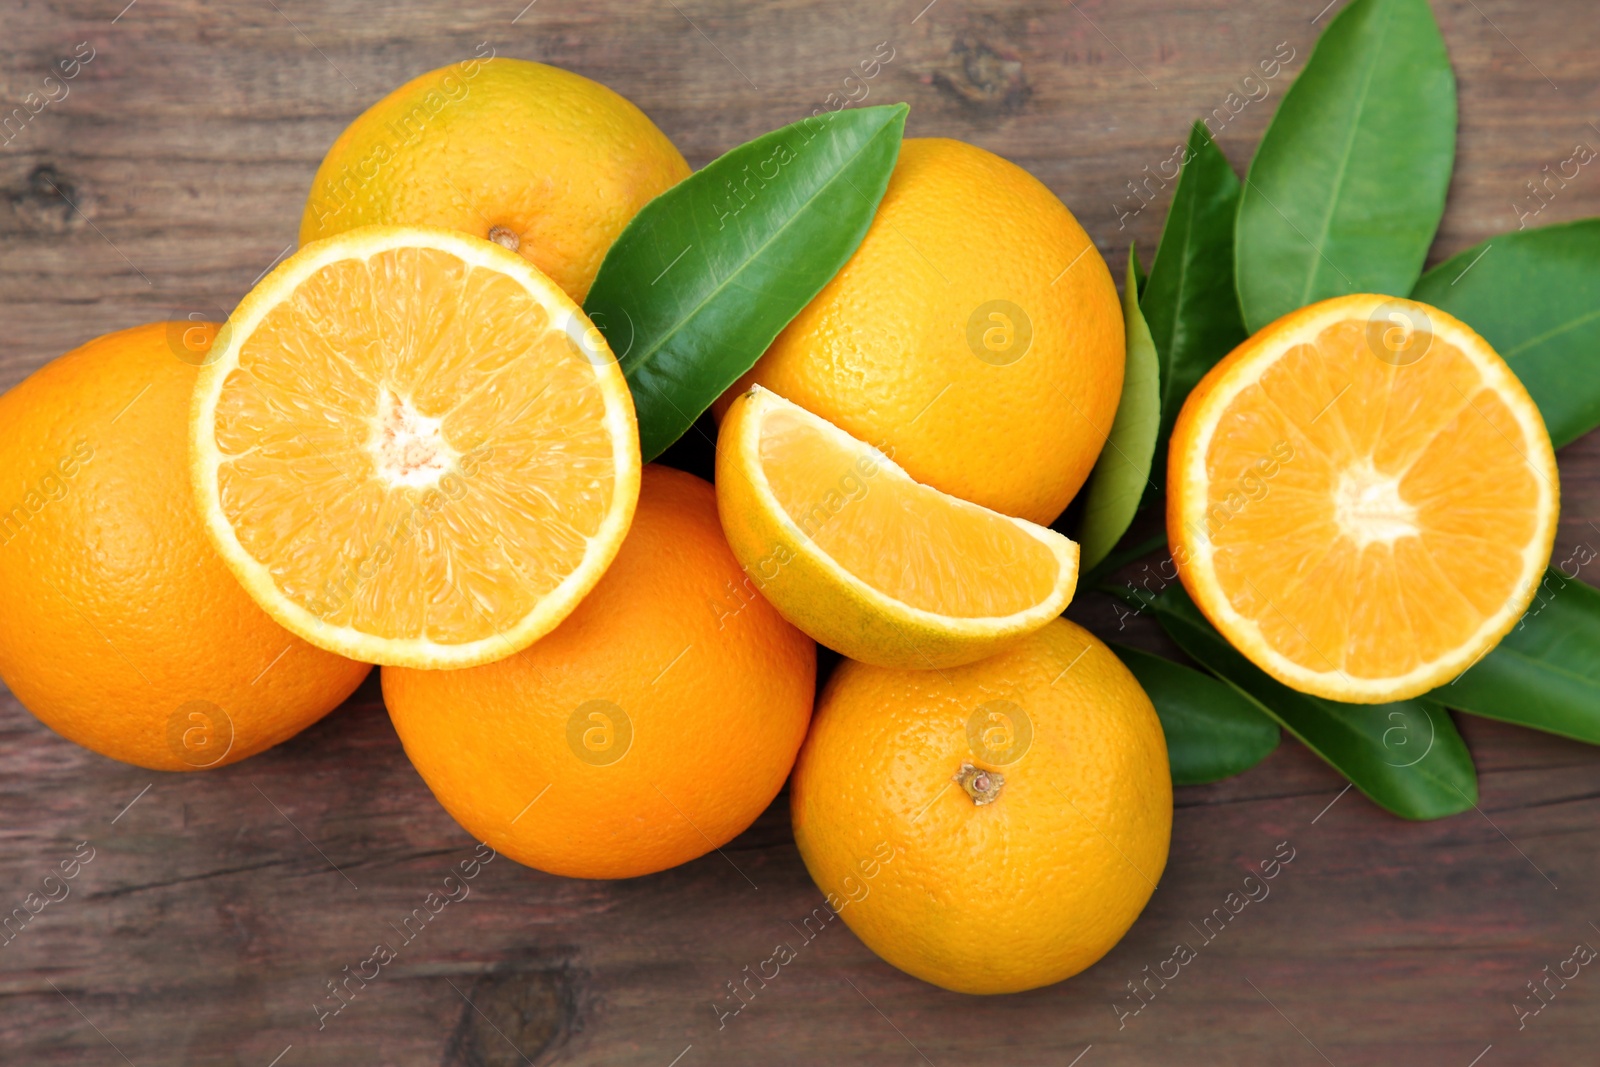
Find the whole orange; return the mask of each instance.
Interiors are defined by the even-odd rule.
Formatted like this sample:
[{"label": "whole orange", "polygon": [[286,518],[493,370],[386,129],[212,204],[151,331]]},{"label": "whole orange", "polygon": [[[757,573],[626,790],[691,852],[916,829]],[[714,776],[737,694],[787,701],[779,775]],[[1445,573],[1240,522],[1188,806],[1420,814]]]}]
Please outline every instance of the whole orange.
[{"label": "whole orange", "polygon": [[1124,329],[1117,293],[1105,262],[1073,215],[1051,191],[1021,168],[974,145],[946,139],[906,139],[875,219],[851,260],[780,334],[757,364],[717,403],[717,415],[756,382],[888,453],[912,478],[946,493],[1043,525],[1054,520],[1081,487],[1105,442],[1120,396],[1124,365]]},{"label": "whole orange", "polygon": [[609,247],[644,203],[690,174],[682,155],[640,109],[610,89],[575,73],[535,62],[493,57],[473,58],[424,74],[397,88],[357,117],[333,144],[316,173],[301,224],[302,244],[365,224],[437,225],[494,240],[526,257],[581,304]]},{"label": "whole orange", "polygon": [[1104,644],[1066,619],[1058,619],[994,657],[943,671],[889,669],[845,661],[828,681],[790,786],[794,834],[802,857],[829,904],[867,946],[891,964],[938,986],[968,994],[1014,992],[1060,981],[1093,964],[1122,937],[1147,902],[1166,863],[1172,818],[1172,791],[1164,736],[1153,707],[1133,676]]},{"label": "whole orange", "polygon": [[157,323],[105,335],[47,364],[0,398],[0,619],[0,675],[22,703],[55,732],[106,756],[153,769],[186,770],[233,763],[287,739],[339,705],[371,668],[323,651],[284,631],[252,601],[215,553],[199,521],[189,477],[187,424],[196,371],[216,330],[208,324]]},{"label": "whole orange", "polygon": [[620,552],[599,583],[559,627],[513,657],[451,672],[383,667],[384,700],[410,759],[443,806],[469,833],[523,864],[572,877],[619,878],[646,874],[689,861],[724,844],[750,825],[780,791],[806,732],[814,691],[815,645],[754,592],[722,537],[712,486],[692,475],[655,465],[645,467],[634,521]]}]

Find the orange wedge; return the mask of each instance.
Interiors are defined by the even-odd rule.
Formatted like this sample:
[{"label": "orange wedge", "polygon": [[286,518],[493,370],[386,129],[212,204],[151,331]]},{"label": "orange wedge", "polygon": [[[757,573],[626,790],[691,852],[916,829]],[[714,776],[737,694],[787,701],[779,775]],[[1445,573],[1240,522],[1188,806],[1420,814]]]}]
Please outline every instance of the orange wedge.
[{"label": "orange wedge", "polygon": [[1269,325],[1220,362],[1190,394],[1171,437],[1168,533],[1182,581],[1202,611],[1235,646],[1265,671],[1296,690],[1344,702],[1377,703],[1414,697],[1452,679],[1492,648],[1528,607],[1550,554],[1558,515],[1558,475],[1550,440],[1535,404],[1499,355],[1471,329],[1445,312],[1420,303],[1374,295],[1351,295],[1305,307]]},{"label": "orange wedge", "polygon": [[940,668],[975,662],[1057,618],[1072,596],[1077,579],[1078,545],[1049,529],[969,503],[915,482],[883,452],[758,385],[736,399],[722,421],[717,446],[716,481],[722,528],[745,573],[746,595],[763,594],[789,621],[821,643],[859,661],[887,667]]},{"label": "orange wedge", "polygon": [[415,667],[459,667],[495,660],[516,652],[555,627],[596,582],[623,543],[637,499],[640,469],[636,422],[628,388],[609,350],[577,306],[539,270],[496,244],[444,230],[370,226],[308,245],[278,267],[243,300],[219,336],[198,382],[190,416],[191,473],[205,525],[222,556],[249,593],[277,622],[320,647],[366,662]]}]

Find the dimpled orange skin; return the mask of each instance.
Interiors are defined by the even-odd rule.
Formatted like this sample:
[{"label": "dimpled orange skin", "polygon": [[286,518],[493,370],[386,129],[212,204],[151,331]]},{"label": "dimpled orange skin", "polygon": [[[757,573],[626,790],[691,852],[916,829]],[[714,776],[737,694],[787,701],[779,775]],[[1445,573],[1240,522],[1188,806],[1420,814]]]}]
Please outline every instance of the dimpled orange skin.
[{"label": "dimpled orange skin", "polygon": [[[1119,401],[1124,367],[1124,328],[1117,292],[1103,259],[1071,213],[1052,192],[1023,169],[981,148],[949,139],[907,139],[869,232],[845,267],[779,335],[759,362],[718,401],[716,415],[756,382],[886,451],[917,481],[995,510],[1048,526],[1082,486],[1104,443]],[[980,315],[969,344],[969,324],[980,307],[1000,299],[1019,307],[1033,329],[1028,349],[1007,348],[1005,322]],[[999,361],[1023,353],[1008,365],[995,365],[975,355],[974,347]],[[1011,322],[1010,345],[1018,345],[1018,322]]]},{"label": "dimpled orange skin", "polygon": [[[595,588],[557,629],[511,658],[451,672],[384,667],[383,695],[406,752],[441,804],[470,834],[527,866],[570,877],[625,878],[659,871],[702,856],[747,828],[775,797],[789,773],[809,722],[815,684],[815,644],[749,589],[721,533],[712,486],[690,474],[650,464],[645,468],[634,523],[617,557]],[[609,728],[577,710],[591,701],[607,701],[627,715],[632,742],[614,763],[610,747],[580,759],[584,730]],[[578,712],[578,739],[569,741],[569,725]],[[622,734],[615,722],[609,724],[612,745]]]},{"label": "dimpled orange skin", "polygon": [[[182,771],[233,763],[289,738],[340,704],[371,669],[314,647],[277,626],[246,594],[212,548],[198,516],[188,475],[187,424],[197,366],[215,331],[209,324],[155,323],[105,335],[49,363],[0,398],[0,675],[21,703],[56,732],[107,757],[153,769]],[[197,720],[186,705],[203,701],[223,710],[225,723],[203,704]]]},{"label": "dimpled orange skin", "polygon": [[[1164,736],[1149,699],[1108,647],[1071,622],[1060,618],[1004,653],[969,665],[938,672],[880,668],[844,661],[827,684],[790,784],[794,836],[807,868],[832,907],[866,945],[889,963],[923,980],[954,991],[979,994],[1015,992],[1058,982],[1089,967],[1117,943],[1143,909],[1166,863],[1172,818],[1172,792]],[[1031,746],[1006,766],[975,756],[968,738],[968,721],[979,706],[1001,699],[1022,708],[1033,728]],[[998,797],[981,807],[952,779],[966,761],[1004,776]]]},{"label": "dimpled orange skin", "polygon": [[396,89],[359,116],[334,143],[316,173],[301,224],[301,245],[366,224],[432,225],[497,239],[522,254],[581,304],[609,247],[643,204],[690,174],[685,160],[668,139],[634,104],[606,87],[574,73],[543,64],[508,58],[470,59],[425,74]]}]

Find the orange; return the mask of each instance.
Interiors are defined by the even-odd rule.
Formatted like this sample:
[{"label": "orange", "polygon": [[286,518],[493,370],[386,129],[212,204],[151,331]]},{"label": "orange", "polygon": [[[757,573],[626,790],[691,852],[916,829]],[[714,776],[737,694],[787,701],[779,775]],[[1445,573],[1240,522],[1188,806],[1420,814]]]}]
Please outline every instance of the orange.
[{"label": "orange", "polygon": [[721,847],[751,824],[779,792],[804,737],[814,696],[815,646],[748,587],[718,528],[713,487],[687,473],[652,465],[645,470],[634,526],[614,563],[592,592],[558,629],[512,658],[462,671],[383,670],[384,699],[408,755],[442,805],[469,833],[522,863],[556,874],[589,878],[624,878],[660,871]]},{"label": "orange", "polygon": [[759,362],[723,396],[717,415],[756,382],[892,456],[910,477],[939,491],[1046,526],[1057,517],[1083,484],[1107,437],[1119,399],[1124,366],[1124,332],[1119,299],[1109,271],[1085,231],[1051,191],[1016,165],[975,146],[947,139],[906,139],[884,196],[864,240],[842,270],[777,337]]},{"label": "orange", "polygon": [[301,224],[302,245],[365,224],[435,225],[493,240],[525,257],[581,303],[608,248],[643,205],[690,173],[682,156],[662,132],[633,104],[604,86],[569,71],[513,58],[474,58],[427,73],[403,85],[362,113],[337,139],[316,173]]},{"label": "orange", "polygon": [[289,738],[330,711],[355,689],[370,667],[320,650],[280,628],[250,600],[211,547],[194,508],[187,463],[187,417],[196,371],[215,330],[209,324],[155,323],[102,336],[47,364],[0,398],[0,675],[21,703],[54,731],[102,755],[153,769],[179,771],[234,763]]},{"label": "orange", "polygon": [[1069,621],[1060,618],[994,657],[946,671],[907,671],[843,662],[823,692],[790,786],[796,845],[829,906],[879,957],[918,978],[954,991],[985,994],[1015,992],[1060,981],[1092,965],[1122,937],[1146,904],[1166,863],[1172,819],[1172,791],[1163,731],[1148,697],[1107,646]]},{"label": "orange", "polygon": [[1168,530],[1182,581],[1199,607],[1241,652],[1287,686],[1333,700],[1374,704],[1414,697],[1450,680],[1491,649],[1521,616],[1536,591],[1552,547],[1560,500],[1554,452],[1538,410],[1507,365],[1481,337],[1444,311],[1412,301],[1359,293],[1310,305],[1267,326],[1217,365],[1189,395],[1171,439]]},{"label": "orange", "polygon": [[1076,589],[1078,545],[1054,531],[959,500],[912,481],[889,457],[759,386],[754,386],[731,406],[718,433],[717,494],[723,529],[747,575],[784,616],[821,643],[854,659],[883,666],[938,668],[978,660],[1060,615]]},{"label": "orange", "polygon": [[627,385],[603,339],[571,300],[527,261],[490,242],[443,230],[368,226],[307,246],[273,271],[237,307],[199,376],[192,418],[192,472],[202,515],[224,560],[270,616],[316,645],[369,662],[427,667],[466,666],[508,656],[554,628],[596,582],[622,543],[636,499],[640,462],[636,421]]}]

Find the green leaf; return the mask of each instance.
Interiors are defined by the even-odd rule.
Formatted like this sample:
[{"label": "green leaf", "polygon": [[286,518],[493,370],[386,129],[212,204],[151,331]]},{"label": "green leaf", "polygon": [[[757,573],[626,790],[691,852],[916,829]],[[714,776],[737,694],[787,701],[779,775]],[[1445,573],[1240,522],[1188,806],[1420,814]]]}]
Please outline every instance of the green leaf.
[{"label": "green leaf", "polygon": [[1154,705],[1165,733],[1173,782],[1178,785],[1204,784],[1236,775],[1256,765],[1276,748],[1281,737],[1278,726],[1232,687],[1204,673],[1138,649],[1112,643],[1113,650],[1134,675]]},{"label": "green leaf", "polygon": [[1129,265],[1137,284],[1137,290],[1141,298],[1148,280],[1147,274],[1139,260],[1136,247],[1130,243],[1129,256]]},{"label": "green leaf", "polygon": [[1382,807],[1407,819],[1432,819],[1460,812],[1477,803],[1477,780],[1471,756],[1444,707],[1425,699],[1370,705],[1340,703],[1302,694],[1269,677],[1229,644],[1202,615],[1180,585],[1169,586],[1153,604],[1158,621],[1183,651],[1235,688]]},{"label": "green leaf", "polygon": [[1428,694],[1429,698],[1467,712],[1558,734],[1591,744],[1600,744],[1600,592],[1550,567],[1534,601],[1517,626],[1491,652],[1454,681]]},{"label": "green leaf", "polygon": [[1506,359],[1538,405],[1555,446],[1559,448],[1600,425],[1600,217],[1565,224],[1502,234],[1451,259],[1421,277],[1411,296],[1457,316],[1483,336]]},{"label": "green leaf", "polygon": [[1357,292],[1407,295],[1416,281],[1442,214],[1454,158],[1457,92],[1445,45],[1426,0],[1354,0],[1328,25],[1299,76],[1284,97],[1254,156],[1240,204],[1236,231],[1237,285],[1244,321],[1252,333],[1290,311],[1325,298]]},{"label": "green leaf", "polygon": [[845,264],[867,231],[896,161],[908,107],[903,104],[831,112],[776,130],[727,153],[645,205],[607,252],[584,309],[605,335],[631,386],[638,416],[643,460],[652,460],[677,439],[712,402],[759,358],[775,336]]},{"label": "green leaf", "polygon": [[1130,251],[1123,301],[1126,341],[1126,362],[1121,397],[1108,438],[1088,481],[1083,519],[1079,532],[1081,570],[1092,567],[1111,552],[1131,522],[1148,483],[1160,416],[1159,373],[1156,351],[1138,303],[1136,254]]},{"label": "green leaf", "polygon": [[1156,448],[1156,482],[1164,482],[1165,446],[1183,402],[1206,372],[1247,337],[1234,288],[1234,226],[1241,186],[1228,161],[1213,142],[1203,122],[1194,123],[1183,164],[1141,304],[1159,356],[1161,376],[1161,419]]}]

